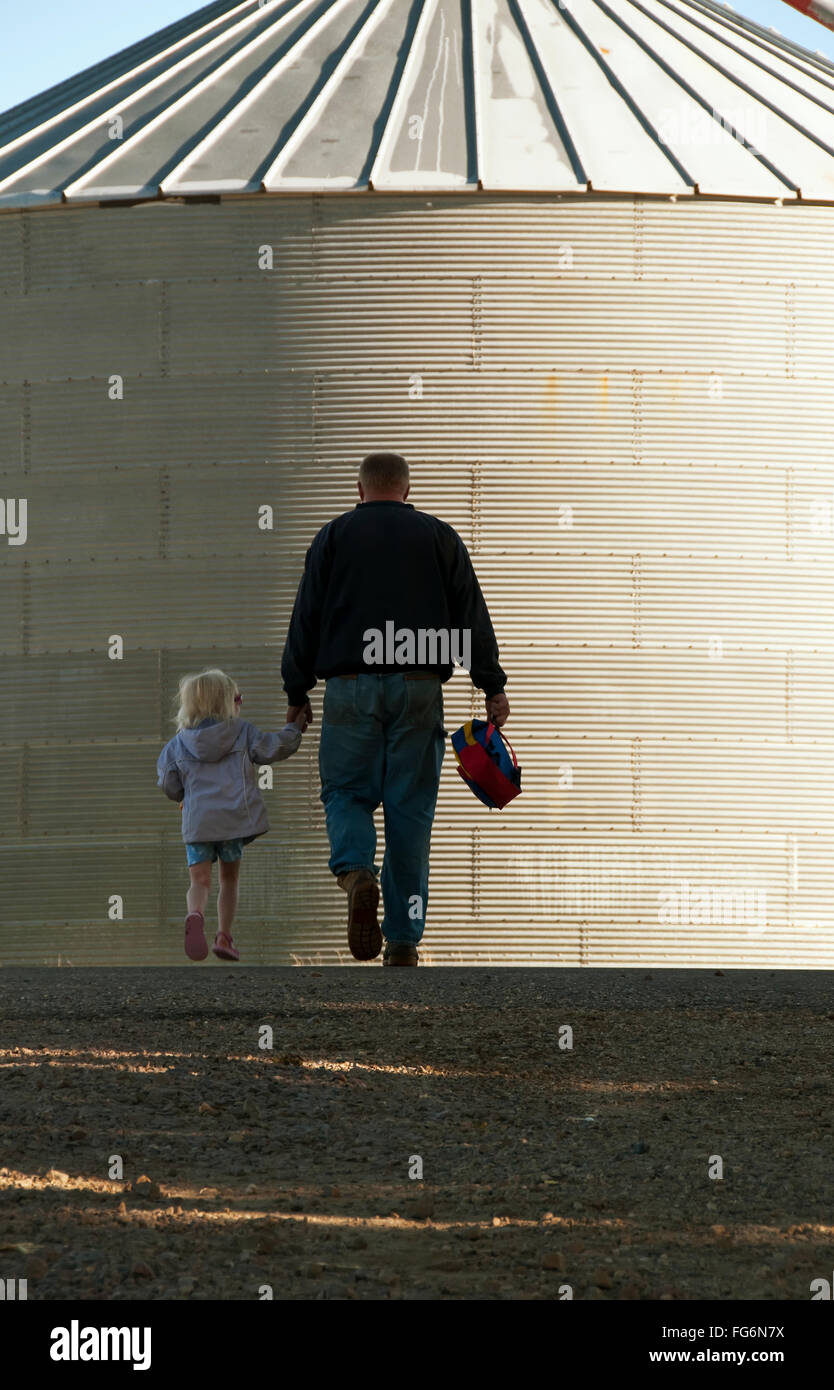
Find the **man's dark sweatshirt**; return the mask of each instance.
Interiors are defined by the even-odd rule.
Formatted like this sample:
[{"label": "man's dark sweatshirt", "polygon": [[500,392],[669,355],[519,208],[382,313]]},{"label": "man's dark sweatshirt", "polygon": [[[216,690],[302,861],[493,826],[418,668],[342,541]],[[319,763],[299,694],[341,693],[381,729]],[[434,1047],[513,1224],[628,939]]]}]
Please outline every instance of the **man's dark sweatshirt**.
[{"label": "man's dark sweatshirt", "polygon": [[367,631],[375,629],[383,633],[392,621],[396,630],[469,630],[471,637],[471,680],[488,698],[504,690],[505,674],[499,664],[497,643],[487,609],[465,545],[450,525],[399,500],[364,502],[326,524],[316,535],[306,555],[304,572],[297,594],[282,661],[284,686],[290,705],[303,705],[318,678],[347,674],[401,672],[414,669],[435,671],[444,682],[450,678],[454,665],[413,662],[387,664],[366,661]]}]

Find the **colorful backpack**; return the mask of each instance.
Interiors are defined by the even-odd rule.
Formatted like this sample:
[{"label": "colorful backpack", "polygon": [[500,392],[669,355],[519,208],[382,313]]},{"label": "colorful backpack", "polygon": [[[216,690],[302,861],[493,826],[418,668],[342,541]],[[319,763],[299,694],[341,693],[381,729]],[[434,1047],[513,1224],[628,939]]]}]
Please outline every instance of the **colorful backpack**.
[{"label": "colorful backpack", "polygon": [[469,721],[450,736],[457,763],[457,771],[480,801],[490,808],[501,808],[521,793],[521,771],[512,748],[492,722],[474,719]]}]

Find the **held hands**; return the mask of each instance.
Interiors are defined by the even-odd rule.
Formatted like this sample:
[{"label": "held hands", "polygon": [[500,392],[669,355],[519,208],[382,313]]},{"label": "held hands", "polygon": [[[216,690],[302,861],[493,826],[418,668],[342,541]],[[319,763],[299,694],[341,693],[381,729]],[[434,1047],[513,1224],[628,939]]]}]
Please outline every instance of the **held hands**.
[{"label": "held hands", "polygon": [[288,707],[286,718],[286,723],[295,723],[301,732],[304,733],[309,724],[313,722],[313,714],[310,702],[308,701],[303,705],[296,705]]},{"label": "held hands", "polygon": [[499,729],[504,725],[510,715],[510,707],[506,695],[502,692],[485,700],[485,706],[488,719]]}]

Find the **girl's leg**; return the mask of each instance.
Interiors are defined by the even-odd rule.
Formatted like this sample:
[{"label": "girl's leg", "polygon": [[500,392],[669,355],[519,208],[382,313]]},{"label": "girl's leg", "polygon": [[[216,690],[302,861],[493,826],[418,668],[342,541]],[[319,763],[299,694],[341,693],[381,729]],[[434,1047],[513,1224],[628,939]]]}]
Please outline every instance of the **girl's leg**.
[{"label": "girl's leg", "polygon": [[189,912],[200,912],[204,914],[208,899],[211,883],[212,862],[207,860],[190,866],[190,885],[187,895],[187,907]]},{"label": "girl's leg", "polygon": [[217,903],[218,930],[229,938],[238,903],[240,866],[242,861],[240,859],[233,861],[219,861],[219,887]]},{"label": "girl's leg", "polygon": [[188,914],[185,924],[185,953],[192,961],[201,961],[207,958],[208,951],[204,931],[204,913],[211,884],[211,860],[203,860],[189,866],[190,878],[190,885],[187,895]]}]

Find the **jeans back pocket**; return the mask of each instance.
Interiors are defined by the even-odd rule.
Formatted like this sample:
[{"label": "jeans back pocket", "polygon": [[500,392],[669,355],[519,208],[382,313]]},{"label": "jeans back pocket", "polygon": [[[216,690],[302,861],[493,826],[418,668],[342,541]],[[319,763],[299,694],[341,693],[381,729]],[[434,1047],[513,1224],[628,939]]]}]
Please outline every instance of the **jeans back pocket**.
[{"label": "jeans back pocket", "polygon": [[323,721],[336,725],[354,725],[360,722],[361,716],[357,708],[357,680],[332,677],[326,681],[323,709]]},{"label": "jeans back pocket", "polygon": [[431,680],[406,680],[408,722],[414,727],[430,727],[436,725],[443,726],[442,684],[439,678]]}]

